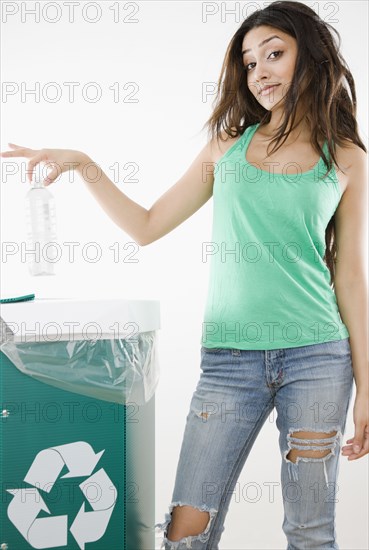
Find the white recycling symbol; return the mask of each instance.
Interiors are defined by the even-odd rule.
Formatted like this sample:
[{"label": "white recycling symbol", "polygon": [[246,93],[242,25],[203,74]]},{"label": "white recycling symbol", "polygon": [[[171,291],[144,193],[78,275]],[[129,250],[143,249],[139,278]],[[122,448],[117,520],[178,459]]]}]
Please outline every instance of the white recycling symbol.
[{"label": "white recycling symbol", "polygon": [[[91,446],[84,440],[41,450],[36,456],[24,479],[24,481],[49,493],[63,468],[67,466],[69,472],[60,479],[84,476],[90,476],[78,486],[93,509],[85,513],[85,503],[83,503],[72,524],[70,530],[81,550],[85,549],[85,543],[96,541],[104,535],[116,502],[117,492],[115,487],[103,468],[91,475],[105,449],[96,454]],[[30,497],[29,489],[7,489],[14,497],[9,504],[7,513],[10,520],[32,547],[41,549],[46,548],[59,547],[67,545],[68,531],[68,515],[36,518],[42,509],[50,514],[50,511],[36,488],[37,496],[33,501]],[[88,487],[92,485],[99,487],[99,498],[96,498],[96,491],[93,496],[89,496]]]}]

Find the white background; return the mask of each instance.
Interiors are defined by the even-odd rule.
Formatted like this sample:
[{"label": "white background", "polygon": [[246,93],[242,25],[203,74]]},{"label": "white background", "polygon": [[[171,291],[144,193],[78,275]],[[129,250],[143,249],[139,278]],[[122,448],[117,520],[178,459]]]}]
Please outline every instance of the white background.
[{"label": "white background", "polygon": [[[14,93],[1,95],[1,151],[6,150],[8,141],[36,149],[43,147],[83,150],[114,180],[113,164],[120,164],[121,174],[113,183],[133,200],[147,209],[182,176],[207,140],[206,131],[201,129],[211,113],[213,95],[204,96],[204,87],[216,84],[227,45],[244,18],[257,8],[265,7],[269,2],[143,2],[131,3],[100,1],[101,19],[95,23],[96,10],[92,7],[82,15],[87,2],[77,2],[74,20],[64,2],[39,2],[39,21],[25,11],[35,8],[35,2],[2,2],[2,80]],[[111,221],[77,175],[65,174],[49,188],[56,200],[59,242],[77,241],[76,261],[68,261],[66,246],[54,277],[31,278],[19,253],[2,261],[2,295],[17,295],[33,292],[40,298],[77,297],[112,297],[161,300],[161,328],[159,335],[161,378],[156,394],[156,522],[162,522],[170,502],[188,406],[199,376],[201,326],[208,281],[208,264],[201,260],[202,243],[211,240],[212,200],[172,232],[147,247],[137,248],[134,263],[128,262],[123,245],[134,240]],[[272,412],[255,443],[238,483],[240,491],[249,483],[259,487],[259,498],[252,488],[244,497],[232,499],[220,546],[224,549],[284,549],[286,540],[281,528],[283,517],[279,480],[281,461],[275,417]],[[319,2],[319,15],[338,30],[342,38],[342,52],[354,76],[357,92],[359,133],[367,147],[368,64],[367,29],[368,6],[366,1]],[[341,550],[368,549],[368,457],[350,463],[342,456],[337,507],[337,532]],[[1,240],[21,244],[25,239],[24,198],[29,186],[25,173],[27,159],[19,159],[12,163],[13,175],[8,174],[2,160],[1,211]],[[83,246],[92,242],[100,246],[101,260],[92,264],[82,253]],[[138,164],[137,182],[122,181],[129,173],[122,168],[128,161]],[[351,404],[344,441],[354,435]],[[77,82],[74,101],[69,100],[66,82]],[[114,262],[110,246],[118,242],[121,254],[119,262]],[[267,483],[277,483],[274,499],[270,497]],[[102,92],[98,102],[89,102],[96,90],[96,85]],[[112,86],[120,87],[119,103],[114,101]],[[48,85],[55,82],[62,95],[54,102],[56,88]],[[39,98],[24,92],[40,88]],[[19,10],[5,19],[5,8]],[[91,88],[82,93],[82,87],[95,82],[95,90]],[[203,11],[210,7],[215,13],[206,18]],[[307,5],[317,10],[318,2]],[[119,7],[119,21],[114,21]]]}]

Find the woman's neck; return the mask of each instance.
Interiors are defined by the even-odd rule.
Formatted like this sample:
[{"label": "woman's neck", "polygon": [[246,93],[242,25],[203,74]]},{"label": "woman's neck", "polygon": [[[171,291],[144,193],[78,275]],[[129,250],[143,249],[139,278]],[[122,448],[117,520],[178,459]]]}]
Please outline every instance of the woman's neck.
[{"label": "woman's neck", "polygon": [[[297,141],[309,143],[311,139],[311,129],[309,121],[307,117],[303,117],[301,121],[297,125],[295,120],[295,126],[290,132],[284,144],[287,145],[291,144]],[[258,131],[260,137],[266,140],[266,141],[270,141],[277,133],[278,129],[282,122],[282,117],[278,115],[278,119],[275,115],[278,113],[272,113],[271,120],[267,124],[263,124]],[[291,124],[288,124],[287,126],[286,133],[291,128]],[[299,117],[296,117],[297,122]]]}]

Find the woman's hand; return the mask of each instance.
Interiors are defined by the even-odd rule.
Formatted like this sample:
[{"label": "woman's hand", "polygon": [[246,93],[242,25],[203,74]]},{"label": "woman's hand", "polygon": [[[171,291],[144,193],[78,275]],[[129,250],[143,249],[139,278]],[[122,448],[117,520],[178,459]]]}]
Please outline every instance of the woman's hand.
[{"label": "woman's hand", "polygon": [[348,460],[355,460],[369,453],[369,395],[366,393],[362,394],[358,393],[356,395],[353,412],[355,428],[355,436],[352,438],[345,441],[351,445],[343,446],[341,452],[343,456],[348,456]]},{"label": "woman's hand", "polygon": [[10,143],[8,145],[15,150],[2,152],[0,154],[1,157],[25,157],[30,159],[27,172],[29,181],[32,182],[34,168],[41,162],[44,162],[51,170],[44,179],[45,186],[47,186],[54,182],[58,176],[65,172],[77,168],[81,163],[84,155],[81,151],[62,149],[47,149],[35,150]]}]

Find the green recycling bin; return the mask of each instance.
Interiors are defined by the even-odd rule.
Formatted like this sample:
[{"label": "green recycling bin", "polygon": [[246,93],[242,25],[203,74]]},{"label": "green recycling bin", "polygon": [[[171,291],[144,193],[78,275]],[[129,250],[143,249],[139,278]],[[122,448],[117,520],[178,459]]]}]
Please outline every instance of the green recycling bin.
[{"label": "green recycling bin", "polygon": [[0,549],[5,550],[27,550],[33,548],[112,550],[153,550],[155,546],[155,391],[159,377],[157,334],[160,324],[158,301],[50,299],[37,299],[33,301],[2,304],[0,319],[1,336],[0,353],[1,420],[0,435],[1,486],[2,492]]}]

